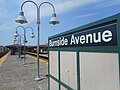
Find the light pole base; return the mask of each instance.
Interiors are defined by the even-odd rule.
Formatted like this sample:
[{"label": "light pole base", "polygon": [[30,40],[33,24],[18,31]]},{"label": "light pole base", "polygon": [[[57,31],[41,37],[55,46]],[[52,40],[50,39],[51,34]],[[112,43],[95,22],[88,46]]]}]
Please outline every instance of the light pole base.
[{"label": "light pole base", "polygon": [[37,77],[36,76],[35,81],[41,81],[42,79],[43,78]]},{"label": "light pole base", "polygon": [[24,63],[23,61],[23,65],[26,65],[25,61]]}]

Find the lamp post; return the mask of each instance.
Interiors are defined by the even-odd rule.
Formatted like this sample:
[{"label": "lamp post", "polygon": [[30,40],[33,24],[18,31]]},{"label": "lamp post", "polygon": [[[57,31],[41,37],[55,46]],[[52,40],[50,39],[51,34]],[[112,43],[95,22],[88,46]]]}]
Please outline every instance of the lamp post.
[{"label": "lamp post", "polygon": [[14,45],[17,40],[16,37],[14,37],[13,41]]},{"label": "lamp post", "polygon": [[[17,44],[19,40],[20,39],[16,40],[18,39],[14,36],[16,35],[14,35],[13,43],[15,44],[17,40]],[[18,57],[19,59],[19,48],[17,46]]]},{"label": "lamp post", "polygon": [[59,24],[60,22],[57,20],[54,6],[49,2],[44,2],[42,3],[38,6],[35,2],[30,0],[31,1],[26,1],[22,3],[21,8],[21,12],[20,12],[18,17],[15,21],[18,23],[24,24],[22,23],[27,23],[27,21],[24,15],[23,8],[23,6],[24,4],[29,2],[34,4],[36,6],[37,10],[37,21],[38,35],[37,48],[37,71],[35,80],[41,80],[42,79],[39,74],[39,38],[40,24],[40,7],[44,4],[48,4],[52,6],[53,10],[52,18],[50,19],[49,23],[55,25],[55,24]]},{"label": "lamp post", "polygon": [[[17,30],[13,36],[14,36],[14,42],[16,42],[17,41],[16,38],[17,37],[19,36],[21,38],[18,38],[18,43],[20,44],[19,48],[18,49],[18,58],[22,57],[21,56],[21,41],[22,35],[18,34],[18,32]],[[16,43],[14,43],[14,44],[15,44]]]},{"label": "lamp post", "polygon": [[[20,48],[21,46],[21,39],[22,35],[19,34],[17,29],[21,27],[22,29],[23,27],[24,32],[23,36],[24,34],[24,54],[23,65],[26,64],[25,59],[26,59],[25,54],[25,49],[27,41],[26,38],[26,29],[29,28],[32,30],[32,34],[30,35],[32,39],[33,38],[35,37],[35,36],[32,28],[30,27],[26,27],[26,28],[22,26],[18,26],[17,28],[16,26],[16,31],[14,35],[16,37],[18,37],[19,35],[20,39]],[[21,49],[20,52],[18,53],[21,53]]]}]

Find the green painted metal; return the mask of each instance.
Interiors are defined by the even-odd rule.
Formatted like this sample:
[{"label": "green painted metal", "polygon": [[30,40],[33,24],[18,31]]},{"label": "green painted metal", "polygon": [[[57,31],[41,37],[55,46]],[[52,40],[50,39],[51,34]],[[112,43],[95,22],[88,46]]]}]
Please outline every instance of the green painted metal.
[{"label": "green painted metal", "polygon": [[119,64],[119,86],[120,84],[120,15],[117,20],[118,25],[117,23],[117,28],[118,34],[117,32],[118,36],[118,56],[119,60],[118,58],[119,62],[118,60]]},{"label": "green painted metal", "polygon": [[[58,76],[59,81],[61,81],[60,74],[60,51],[58,51],[58,74],[59,78]],[[59,90],[61,90],[61,86],[59,82]]]},{"label": "green painted metal", "polygon": [[59,85],[61,85],[67,89],[70,90],[75,90],[73,89],[67,85],[55,78],[55,77],[51,75],[49,76],[57,82],[61,84]]},{"label": "green painted metal", "polygon": [[50,61],[49,56],[49,50],[48,52],[48,90],[50,90],[50,62],[49,59]]},{"label": "green painted metal", "polygon": [[76,52],[77,62],[77,90],[80,90],[80,60],[79,55],[79,51]]},{"label": "green painted metal", "polygon": [[59,51],[57,50],[64,51],[75,51],[79,50],[79,51],[92,52],[118,52],[118,50],[117,46],[100,46],[102,47],[97,46],[95,47],[74,47],[70,48],[72,47],[60,48],[48,48],[49,51]]}]

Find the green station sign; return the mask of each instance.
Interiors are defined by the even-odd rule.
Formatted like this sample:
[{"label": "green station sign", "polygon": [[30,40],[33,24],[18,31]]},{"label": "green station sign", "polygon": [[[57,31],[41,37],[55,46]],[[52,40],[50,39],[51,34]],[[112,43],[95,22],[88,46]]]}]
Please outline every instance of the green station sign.
[{"label": "green station sign", "polygon": [[71,33],[69,34],[56,37],[55,37],[51,39],[49,39],[49,46],[50,48],[55,47],[81,47],[96,46],[116,46],[117,44],[117,25],[115,21],[114,23],[112,23],[105,25],[99,26],[97,27],[84,30],[80,30],[76,32]]}]

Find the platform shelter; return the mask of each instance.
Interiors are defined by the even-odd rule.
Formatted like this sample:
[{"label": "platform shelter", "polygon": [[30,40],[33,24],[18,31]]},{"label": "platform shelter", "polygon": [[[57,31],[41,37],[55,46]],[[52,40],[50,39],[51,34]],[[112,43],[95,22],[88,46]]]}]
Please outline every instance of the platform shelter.
[{"label": "platform shelter", "polygon": [[116,15],[103,19],[97,21],[68,31],[52,36],[48,38],[49,62],[49,66],[48,70],[49,76],[49,90],[120,90],[120,14],[116,14]]}]

